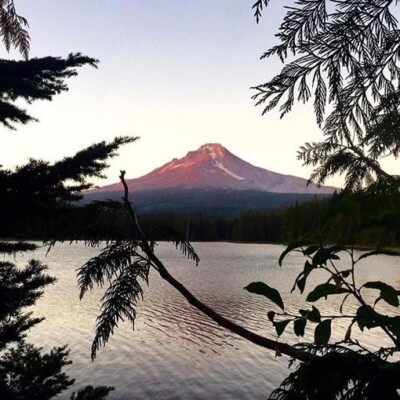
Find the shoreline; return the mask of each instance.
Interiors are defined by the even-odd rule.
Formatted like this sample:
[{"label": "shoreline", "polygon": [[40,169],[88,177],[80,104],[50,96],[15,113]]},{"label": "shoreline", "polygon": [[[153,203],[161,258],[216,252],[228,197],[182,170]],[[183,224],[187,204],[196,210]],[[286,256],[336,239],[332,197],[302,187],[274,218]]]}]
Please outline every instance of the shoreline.
[{"label": "shoreline", "polygon": [[[238,241],[216,240],[198,240],[194,241],[188,241],[193,244],[198,243],[207,243],[236,244],[267,245],[288,246],[291,242],[286,243],[278,242],[256,242]],[[399,252],[398,256],[400,256],[400,247],[375,247],[363,245],[354,245],[353,248],[358,251],[386,251]],[[55,239],[23,238],[10,238],[12,237],[4,238],[0,237],[0,241],[13,242],[41,242],[43,245]],[[55,241],[60,243],[71,242],[71,244],[80,242],[84,242],[87,240],[83,239],[76,240],[74,239],[64,239],[61,241]],[[100,242],[112,241],[117,239],[108,238],[100,240]],[[172,241],[164,240],[157,240],[154,242],[163,243],[173,242]],[[351,245],[342,245],[347,248],[351,248]],[[335,245],[331,243],[324,247]],[[300,239],[296,239],[294,242]],[[397,256],[395,253],[393,256]]]}]

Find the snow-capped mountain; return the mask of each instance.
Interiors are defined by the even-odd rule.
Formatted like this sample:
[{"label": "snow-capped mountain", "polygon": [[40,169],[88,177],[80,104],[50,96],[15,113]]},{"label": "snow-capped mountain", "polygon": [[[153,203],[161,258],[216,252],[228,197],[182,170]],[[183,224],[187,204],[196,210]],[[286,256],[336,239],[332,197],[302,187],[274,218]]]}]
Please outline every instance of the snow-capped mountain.
[{"label": "snow-capped mountain", "polygon": [[[307,187],[307,180],[302,178],[278,173],[254,166],[231,153],[226,148],[219,144],[205,144],[195,151],[191,151],[184,157],[180,159],[174,159],[170,162],[139,178],[126,181],[131,192],[168,190],[205,189],[212,189],[238,191],[257,191],[273,193],[324,194],[332,193],[336,188],[326,186],[319,188],[312,184]],[[105,192],[121,191],[123,185],[119,183],[92,190],[93,195]]]}]

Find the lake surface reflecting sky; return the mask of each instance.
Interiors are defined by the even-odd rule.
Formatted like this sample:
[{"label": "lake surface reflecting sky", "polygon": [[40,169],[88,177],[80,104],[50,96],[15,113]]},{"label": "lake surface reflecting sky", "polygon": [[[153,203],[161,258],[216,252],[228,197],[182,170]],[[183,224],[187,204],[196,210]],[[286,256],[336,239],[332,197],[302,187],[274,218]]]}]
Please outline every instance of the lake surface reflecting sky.
[{"label": "lake surface reflecting sky", "polygon": [[[101,348],[95,361],[90,361],[90,349],[94,334],[95,321],[99,311],[101,296],[104,290],[96,289],[79,302],[75,271],[89,258],[97,254],[99,249],[88,248],[81,244],[62,244],[55,247],[47,256],[45,247],[33,256],[49,264],[49,273],[57,278],[57,282],[46,290],[44,296],[34,308],[35,316],[45,316],[46,320],[31,330],[28,340],[46,349],[68,343],[71,350],[70,356],[74,364],[66,369],[77,382],[73,389],[90,384],[111,385],[117,387],[109,399],[264,399],[288,374],[288,359],[284,357],[276,358],[272,352],[249,343],[217,325],[192,307],[171,287],[152,271],[150,275],[149,287],[145,289],[144,300],[138,305],[135,329],[128,323],[122,324],[105,348]],[[197,267],[170,244],[160,243],[155,250],[174,276],[183,283],[204,302],[228,318],[260,334],[277,337],[266,315],[271,306],[264,298],[250,294],[242,288],[249,283],[261,280],[280,290],[288,311],[294,311],[300,307],[304,298],[297,294],[289,294],[295,278],[303,267],[304,259],[296,254],[289,257],[283,267],[278,267],[277,260],[284,247],[276,245],[213,243],[194,243],[202,261]],[[376,280],[383,276],[395,286],[399,286],[398,260],[388,257],[366,259],[359,267],[359,280]],[[384,339],[378,332],[368,331],[363,337],[370,347],[384,345]],[[340,300],[335,303],[322,301],[317,304],[321,311],[336,313]],[[337,323],[333,325],[334,339],[344,338],[345,327]],[[281,340],[298,341],[290,325]],[[307,294],[312,283],[324,278],[316,273],[306,288]],[[313,338],[313,328],[306,332],[306,339]],[[356,305],[349,303],[346,310],[352,311]],[[17,256],[17,262],[22,264],[26,258]],[[59,398],[68,398],[68,392]],[[357,328],[352,329],[357,337]]]}]

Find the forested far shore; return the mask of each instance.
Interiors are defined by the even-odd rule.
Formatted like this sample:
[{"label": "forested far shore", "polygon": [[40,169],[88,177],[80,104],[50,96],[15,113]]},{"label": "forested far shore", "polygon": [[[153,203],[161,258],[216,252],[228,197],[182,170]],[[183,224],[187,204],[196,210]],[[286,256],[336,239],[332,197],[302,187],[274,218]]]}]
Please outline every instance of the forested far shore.
[{"label": "forested far shore", "polygon": [[[369,203],[360,198],[336,196],[332,199],[319,200],[287,206],[279,210],[267,212],[248,212],[234,218],[206,217],[202,216],[190,217],[167,215],[138,215],[139,221],[142,229],[149,239],[157,241],[167,240],[172,232],[176,233],[183,239],[193,241],[219,241],[253,243],[289,243],[301,237],[307,236],[325,243],[341,243],[367,247],[376,244],[379,237],[381,247],[398,247],[400,243],[399,237],[392,233],[385,235],[385,228],[380,222],[385,216],[385,210],[378,206],[373,210],[363,204]],[[115,212],[95,217],[96,225],[94,225],[90,206],[85,208],[77,207],[66,207],[55,209],[39,209],[28,217],[12,216],[13,224],[7,224],[0,227],[1,236],[5,238],[46,240],[61,239],[69,240],[76,239],[84,240],[92,234],[105,239],[121,239],[129,237],[130,233],[128,221],[123,213]],[[332,205],[338,215],[329,215],[329,223],[324,223],[328,213],[332,214]],[[76,227],[85,222],[85,229],[81,229],[77,235]],[[377,223],[371,224],[371,210],[374,214]],[[357,229],[356,242],[351,241]]]}]

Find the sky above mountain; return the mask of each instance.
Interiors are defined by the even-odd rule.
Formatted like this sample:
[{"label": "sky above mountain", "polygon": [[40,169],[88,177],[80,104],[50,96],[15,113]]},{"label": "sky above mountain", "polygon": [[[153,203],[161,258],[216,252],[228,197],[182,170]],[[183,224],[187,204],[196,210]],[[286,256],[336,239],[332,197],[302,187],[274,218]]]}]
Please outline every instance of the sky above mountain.
[{"label": "sky above mountain", "polygon": [[[39,118],[40,122],[21,127],[15,133],[2,129],[0,153],[3,166],[10,167],[24,163],[30,156],[53,161],[72,154],[96,141],[109,140],[118,135],[140,136],[141,140],[123,149],[119,158],[113,160],[105,181],[97,182],[102,185],[115,182],[120,169],[126,169],[129,177],[138,177],[169,161],[173,157],[182,157],[190,150],[208,142],[219,142],[247,161],[262,168],[308,178],[311,169],[302,167],[296,159],[296,151],[304,142],[322,139],[322,134],[316,125],[311,105],[299,105],[282,121],[276,111],[262,117],[260,108],[255,108],[250,87],[268,80],[281,69],[278,59],[259,61],[260,54],[276,43],[275,33],[284,14],[281,2],[272,2],[259,25],[255,23],[251,6],[254,1],[232,0],[170,0],[166,1],[146,0],[93,1],[87,0],[19,0],[15,3],[20,13],[29,20],[32,43],[31,57],[51,55],[65,56],[69,53],[78,51],[101,60],[99,69],[85,68],[70,83],[70,91],[56,97],[52,103],[44,102],[29,107],[33,115]],[[1,45],[0,58],[19,58],[16,52],[7,54]],[[327,183],[337,186],[341,185],[341,179],[333,179]]]}]

